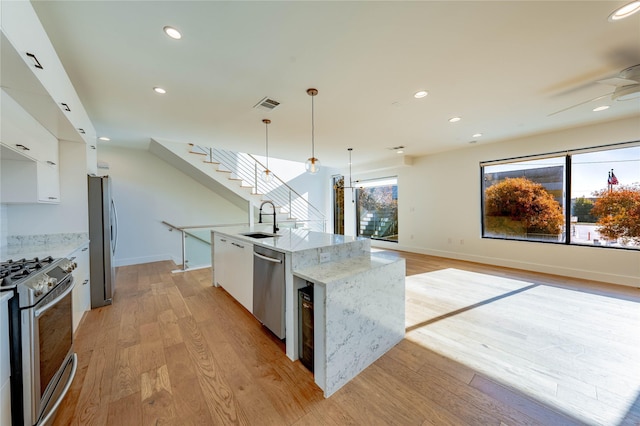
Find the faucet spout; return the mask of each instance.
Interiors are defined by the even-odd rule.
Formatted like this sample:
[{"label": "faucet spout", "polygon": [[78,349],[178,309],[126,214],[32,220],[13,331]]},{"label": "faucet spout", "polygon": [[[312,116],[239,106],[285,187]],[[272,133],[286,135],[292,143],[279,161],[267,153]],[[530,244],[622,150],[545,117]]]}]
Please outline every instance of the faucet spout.
[{"label": "faucet spout", "polygon": [[272,207],[273,213],[273,234],[276,234],[279,229],[277,226],[276,219],[276,209],[274,204],[272,201],[266,200],[261,203],[259,210],[259,223],[262,223],[262,212],[263,206],[266,204],[270,204]]}]

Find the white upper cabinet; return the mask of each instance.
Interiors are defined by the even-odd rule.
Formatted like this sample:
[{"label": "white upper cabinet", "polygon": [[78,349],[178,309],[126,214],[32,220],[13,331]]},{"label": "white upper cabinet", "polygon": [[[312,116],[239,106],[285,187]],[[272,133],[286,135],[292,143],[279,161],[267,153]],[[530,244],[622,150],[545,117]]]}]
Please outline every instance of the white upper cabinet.
[{"label": "white upper cabinet", "polygon": [[60,203],[59,159],[58,139],[54,136],[29,114],[11,97],[4,90],[0,90],[0,111],[2,123],[0,127],[0,190],[0,203]]},{"label": "white upper cabinet", "polygon": [[[95,144],[95,137],[96,133],[64,68],[55,51],[30,2],[26,0],[8,1],[1,1],[2,9],[0,24],[3,35],[3,51],[7,49],[6,42],[10,45],[53,100],[58,109],[68,122],[59,124],[58,129],[49,129],[57,138],[74,141],[83,141],[88,144]],[[18,72],[13,75],[3,72],[2,87],[16,89],[16,84],[25,78]],[[24,107],[38,119],[37,112],[28,107]],[[27,90],[20,93],[26,97],[25,102],[29,102]],[[69,128],[74,128],[74,134],[70,134]],[[10,91],[11,96],[17,97],[14,93]],[[22,103],[22,99],[17,99]]]},{"label": "white upper cabinet", "polygon": [[52,165],[58,165],[58,139],[53,135],[28,113],[10,96],[4,90],[0,90],[0,98],[2,125],[0,128],[0,141],[6,147],[34,160],[39,161]]}]

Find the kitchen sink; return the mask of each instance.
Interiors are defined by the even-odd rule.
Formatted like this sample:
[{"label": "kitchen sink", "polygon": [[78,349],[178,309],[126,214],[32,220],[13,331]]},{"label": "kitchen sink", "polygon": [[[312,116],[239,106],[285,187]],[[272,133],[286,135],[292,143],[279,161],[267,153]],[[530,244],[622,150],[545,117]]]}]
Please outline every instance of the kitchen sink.
[{"label": "kitchen sink", "polygon": [[252,238],[261,239],[266,238],[279,237],[279,235],[269,233],[259,232],[253,232],[249,233],[245,233],[239,234],[245,236]]}]

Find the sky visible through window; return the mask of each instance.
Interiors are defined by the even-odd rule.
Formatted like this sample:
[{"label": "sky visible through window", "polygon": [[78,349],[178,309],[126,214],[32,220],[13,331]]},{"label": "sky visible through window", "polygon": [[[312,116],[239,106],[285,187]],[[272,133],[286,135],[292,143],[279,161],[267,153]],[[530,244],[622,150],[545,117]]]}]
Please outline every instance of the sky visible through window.
[{"label": "sky visible through window", "polygon": [[[612,168],[620,185],[640,184],[640,146],[607,150],[581,154],[572,154],[572,198],[583,197],[592,197],[595,191],[607,188],[608,173]],[[485,172],[494,172],[518,170],[554,166],[564,166],[564,156],[552,158],[511,163],[486,167]]]}]

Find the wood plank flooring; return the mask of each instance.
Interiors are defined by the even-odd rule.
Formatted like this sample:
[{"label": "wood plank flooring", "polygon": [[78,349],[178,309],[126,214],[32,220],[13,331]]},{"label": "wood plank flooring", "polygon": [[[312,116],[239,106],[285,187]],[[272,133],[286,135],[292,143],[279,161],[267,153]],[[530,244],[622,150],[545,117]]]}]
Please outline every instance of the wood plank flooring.
[{"label": "wood plank flooring", "polygon": [[389,250],[385,255],[407,259],[407,335],[403,341],[327,400],[301,362],[291,362],[284,353],[284,346],[221,288],[212,287],[210,268],[172,275],[173,263],[162,262],[118,268],[115,304],[87,312],[74,339],[79,362],[78,374],[59,411],[54,425],[389,425],[564,425],[585,424],[640,425],[640,357],[632,358],[640,346],[630,329],[640,326],[640,290]]}]

